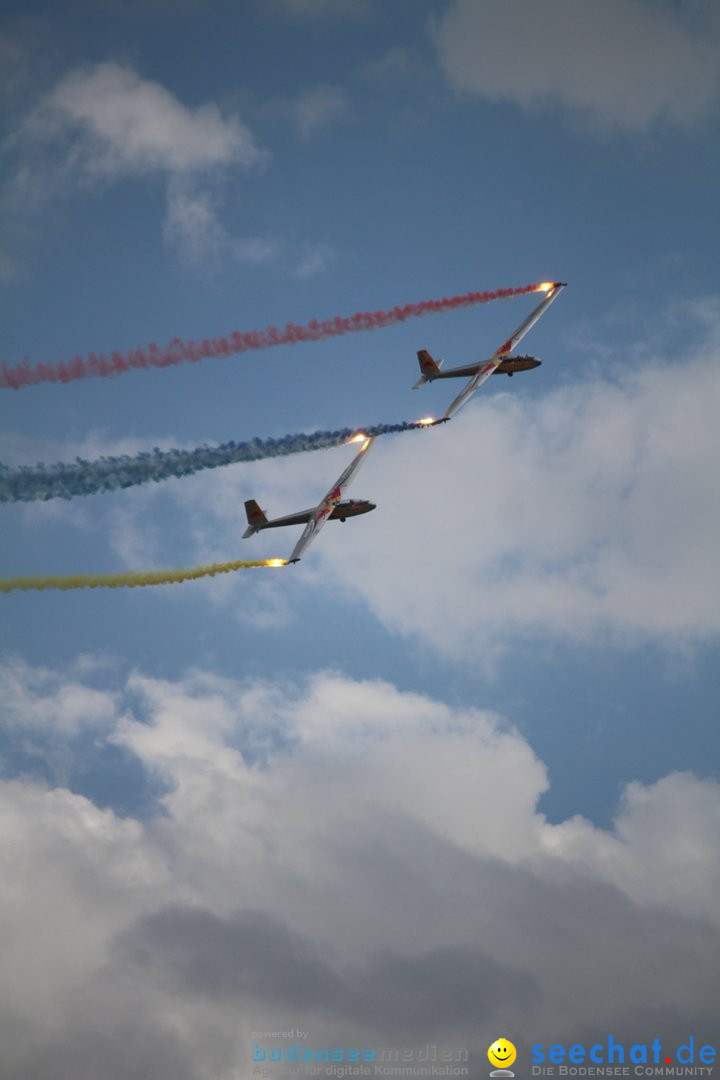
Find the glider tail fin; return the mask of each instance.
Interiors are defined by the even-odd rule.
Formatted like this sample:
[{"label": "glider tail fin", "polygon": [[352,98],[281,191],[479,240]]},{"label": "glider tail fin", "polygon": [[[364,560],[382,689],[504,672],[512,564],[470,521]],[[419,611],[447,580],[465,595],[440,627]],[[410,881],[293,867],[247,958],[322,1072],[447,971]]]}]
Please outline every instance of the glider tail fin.
[{"label": "glider tail fin", "polygon": [[436,362],[427,350],[422,349],[417,352],[418,361],[421,373],[421,378],[414,384],[413,389],[417,389],[426,383],[438,377],[443,361]]},{"label": "glider tail fin", "polygon": [[248,538],[267,525],[268,520],[265,514],[255,500],[249,500],[244,502],[248,522],[248,526],[243,534],[243,538]]}]

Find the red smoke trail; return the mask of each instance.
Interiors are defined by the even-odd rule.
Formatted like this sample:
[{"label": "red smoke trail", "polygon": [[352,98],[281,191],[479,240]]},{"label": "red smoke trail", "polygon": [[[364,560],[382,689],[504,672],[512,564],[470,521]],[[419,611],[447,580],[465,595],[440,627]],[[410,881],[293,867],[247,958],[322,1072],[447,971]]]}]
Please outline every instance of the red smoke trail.
[{"label": "red smoke trail", "polygon": [[281,330],[271,326],[264,330],[244,332],[234,331],[223,337],[191,341],[174,339],[163,349],[152,343],[144,348],[136,348],[124,353],[113,351],[110,355],[91,353],[87,357],[77,356],[68,361],[31,366],[27,361],[14,367],[3,365],[0,371],[0,388],[18,389],[47,382],[68,382],[93,376],[111,377],[134,369],[161,368],[208,358],[233,355],[251,350],[259,350],[278,345],[320,340],[353,332],[376,329],[422,316],[544,290],[540,283],[521,287],[470,293],[452,297],[405,304],[386,311],[361,312],[348,317],[337,316],[324,321],[312,320],[304,325],[289,323]]}]

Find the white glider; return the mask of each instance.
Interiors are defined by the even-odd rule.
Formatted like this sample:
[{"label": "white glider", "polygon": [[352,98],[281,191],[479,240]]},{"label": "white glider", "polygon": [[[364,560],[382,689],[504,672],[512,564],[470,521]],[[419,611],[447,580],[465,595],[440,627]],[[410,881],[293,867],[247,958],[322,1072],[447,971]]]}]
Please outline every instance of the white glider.
[{"label": "white glider", "polygon": [[488,360],[442,371],[441,367],[442,361],[436,362],[425,349],[417,353],[422,377],[413,385],[415,390],[427,382],[439,379],[471,376],[468,383],[451,403],[438,423],[450,419],[491,374],[506,374],[510,376],[516,371],[528,370],[540,365],[540,360],[531,356],[521,356],[510,358],[509,354],[535,324],[566,285],[561,282],[545,283],[542,289],[547,293],[542,301],[526,318],[514,332]]},{"label": "white glider", "polygon": [[263,529],[307,523],[287,563],[297,563],[305,550],[330,518],[344,522],[348,518],[376,509],[374,504],[365,500],[343,500],[343,495],[353,478],[374,440],[374,437],[364,437],[359,451],[327,494],[317,506],[294,514],[269,520],[254,499],[246,501],[245,506],[248,522],[248,527],[242,537],[246,538]]}]

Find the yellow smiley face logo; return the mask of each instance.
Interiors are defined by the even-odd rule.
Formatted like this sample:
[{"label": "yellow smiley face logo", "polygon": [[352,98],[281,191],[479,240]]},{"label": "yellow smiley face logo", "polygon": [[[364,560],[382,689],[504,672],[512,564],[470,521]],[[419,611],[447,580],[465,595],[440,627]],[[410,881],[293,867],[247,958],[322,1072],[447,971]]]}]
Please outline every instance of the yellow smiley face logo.
[{"label": "yellow smiley face logo", "polygon": [[502,1068],[506,1068],[512,1065],[516,1058],[516,1048],[510,1041],[504,1038],[499,1038],[488,1048],[488,1059],[493,1066]]}]

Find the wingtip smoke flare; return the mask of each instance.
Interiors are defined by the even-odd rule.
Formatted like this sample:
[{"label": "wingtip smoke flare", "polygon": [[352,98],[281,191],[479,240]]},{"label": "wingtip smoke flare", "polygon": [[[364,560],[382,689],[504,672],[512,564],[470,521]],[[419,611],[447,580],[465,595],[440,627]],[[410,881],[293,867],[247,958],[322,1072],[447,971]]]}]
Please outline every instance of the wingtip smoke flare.
[{"label": "wingtip smoke flare", "polygon": [[[172,449],[162,451],[156,448],[149,452],[142,452],[135,456],[103,457],[93,461],[78,459],[73,463],[42,464],[12,468],[0,464],[0,502],[32,501],[74,497],[122,489],[152,481],[158,482],[169,478],[186,476],[205,469],[340,446],[356,434],[359,428],[345,428],[340,430],[290,435],[276,439],[254,439],[237,443],[232,441],[215,447],[204,445],[190,450]],[[371,426],[362,429],[366,435],[392,434],[425,427],[424,420]]]},{"label": "wingtip smoke flare", "polygon": [[279,345],[321,340],[354,332],[377,329],[423,316],[536,292],[541,286],[537,283],[520,287],[478,292],[422,301],[371,312],[359,312],[349,317],[339,316],[321,321],[314,319],[305,324],[288,323],[281,329],[271,326],[259,331],[233,331],[226,336],[187,341],[175,337],[165,348],[154,344],[122,352],[115,350],[108,355],[91,352],[87,357],[77,356],[67,361],[31,365],[27,360],[14,367],[3,365],[0,369],[0,388],[17,389],[49,382],[67,383],[80,379],[97,376],[110,377],[136,369],[162,368],[215,357],[225,357],[253,350],[260,350]]},{"label": "wingtip smoke flare", "polygon": [[121,573],[94,575],[36,576],[0,579],[0,592],[37,590],[42,591],[51,589],[66,590],[105,588],[136,587],[171,584],[229,573],[242,569],[277,567],[286,565],[286,561],[278,559],[266,560],[240,560],[224,563],[216,563],[192,568],[139,572],[130,571]]}]

